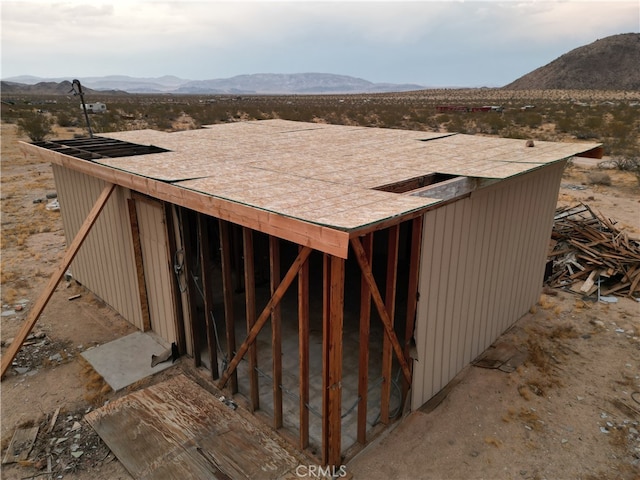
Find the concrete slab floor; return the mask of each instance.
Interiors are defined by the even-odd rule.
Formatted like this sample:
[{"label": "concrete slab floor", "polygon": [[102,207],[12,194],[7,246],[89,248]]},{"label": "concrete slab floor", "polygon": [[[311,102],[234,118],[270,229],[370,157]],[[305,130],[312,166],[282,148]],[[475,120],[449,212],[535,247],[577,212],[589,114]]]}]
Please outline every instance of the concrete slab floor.
[{"label": "concrete slab floor", "polygon": [[84,351],[82,355],[104,379],[114,391],[118,391],[142,379],[173,366],[171,360],[159,364],[151,368],[152,355],[159,355],[167,350],[167,346],[162,344],[151,334],[139,332],[134,333],[105,344]]}]

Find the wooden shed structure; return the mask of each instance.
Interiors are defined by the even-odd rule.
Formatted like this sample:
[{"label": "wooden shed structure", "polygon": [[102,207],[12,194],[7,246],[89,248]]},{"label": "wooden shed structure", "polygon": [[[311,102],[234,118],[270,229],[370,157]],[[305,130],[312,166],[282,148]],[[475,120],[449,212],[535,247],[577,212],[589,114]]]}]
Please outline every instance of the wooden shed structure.
[{"label": "wooden shed structure", "polygon": [[529,148],[524,140],[273,120],[218,124],[196,130],[168,133],[149,130],[112,133],[89,138],[23,144],[23,150],[52,163],[67,239],[80,232],[88,214],[96,216],[96,198],[105,205],[72,265],[72,275],[142,331],[151,330],[189,356],[219,387],[240,400],[301,448],[313,452],[324,465],[341,465],[351,446],[364,445],[408,406],[417,410],[535,303],[539,297],[561,175],[568,158],[602,154],[598,144],[537,142]]}]

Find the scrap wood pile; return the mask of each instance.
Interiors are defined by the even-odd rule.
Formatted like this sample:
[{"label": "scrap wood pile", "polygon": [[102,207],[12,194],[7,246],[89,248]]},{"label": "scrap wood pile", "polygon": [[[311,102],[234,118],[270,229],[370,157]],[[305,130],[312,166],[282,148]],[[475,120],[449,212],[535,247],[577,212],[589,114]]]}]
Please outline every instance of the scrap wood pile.
[{"label": "scrap wood pile", "polygon": [[617,229],[614,221],[596,214],[585,203],[556,210],[550,248],[549,260],[553,265],[551,273],[546,279],[546,284],[552,287],[561,287],[568,288],[577,293],[588,295],[596,293],[600,296],[614,295],[625,296],[640,296],[640,242],[629,238],[626,232]]}]

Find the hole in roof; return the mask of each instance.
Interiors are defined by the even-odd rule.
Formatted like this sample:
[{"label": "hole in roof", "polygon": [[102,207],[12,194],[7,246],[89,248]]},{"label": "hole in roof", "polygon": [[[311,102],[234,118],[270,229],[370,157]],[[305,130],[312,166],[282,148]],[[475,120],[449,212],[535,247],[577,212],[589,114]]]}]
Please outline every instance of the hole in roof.
[{"label": "hole in roof", "polygon": [[456,177],[456,175],[445,174],[441,173],[431,173],[396,182],[380,186],[373,188],[376,190],[400,194],[408,192],[431,185],[432,185],[446,181]]},{"label": "hole in roof", "polygon": [[111,158],[142,155],[167,152],[170,151],[165,149],[151,145],[141,145],[119,140],[103,137],[95,136],[91,138],[79,138],[60,140],[50,140],[32,143],[34,145],[77,158],[88,160],[103,158]]}]

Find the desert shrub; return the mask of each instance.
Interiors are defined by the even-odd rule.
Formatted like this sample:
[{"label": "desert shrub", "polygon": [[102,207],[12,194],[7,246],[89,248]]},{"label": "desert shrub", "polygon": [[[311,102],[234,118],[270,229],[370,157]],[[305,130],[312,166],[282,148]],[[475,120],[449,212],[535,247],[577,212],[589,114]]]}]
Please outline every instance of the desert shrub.
[{"label": "desert shrub", "polygon": [[638,180],[639,185],[640,183],[640,157],[636,156],[616,156],[608,160],[603,161],[598,164],[598,168],[602,168],[615,169],[623,171],[628,171],[634,173]]},{"label": "desert shrub", "polygon": [[602,185],[611,186],[611,178],[607,173],[603,172],[592,172],[587,175],[587,183],[594,185]]},{"label": "desert shrub", "polygon": [[74,127],[78,125],[78,121],[77,117],[71,115],[65,111],[61,111],[56,114],[56,118],[57,124],[61,127]]},{"label": "desert shrub", "polygon": [[20,132],[28,136],[33,142],[37,142],[45,140],[50,135],[53,133],[52,127],[53,125],[53,121],[48,115],[34,112],[29,112],[16,121]]}]

